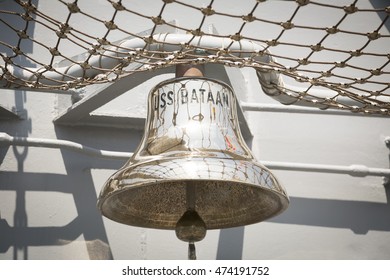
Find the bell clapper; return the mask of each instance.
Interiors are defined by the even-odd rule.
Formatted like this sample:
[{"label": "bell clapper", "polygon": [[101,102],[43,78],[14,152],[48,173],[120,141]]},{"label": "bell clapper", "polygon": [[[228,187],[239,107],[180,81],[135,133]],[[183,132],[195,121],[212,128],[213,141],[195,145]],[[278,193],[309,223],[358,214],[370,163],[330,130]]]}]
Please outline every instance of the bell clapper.
[{"label": "bell clapper", "polygon": [[175,230],[177,238],[181,240],[189,243],[189,251],[188,255],[189,259],[196,259],[195,248],[194,242],[201,241],[205,237],[206,233],[206,224],[196,211],[192,209],[188,209],[182,216],[177,223]]},{"label": "bell clapper", "polygon": [[207,231],[205,222],[203,220],[195,209],[196,193],[196,187],[193,182],[188,182],[186,187],[186,191],[187,209],[178,221],[175,228],[176,236],[181,240],[189,243],[188,252],[188,259],[192,260],[196,260],[196,255],[195,246],[194,242],[201,241],[205,236]]}]

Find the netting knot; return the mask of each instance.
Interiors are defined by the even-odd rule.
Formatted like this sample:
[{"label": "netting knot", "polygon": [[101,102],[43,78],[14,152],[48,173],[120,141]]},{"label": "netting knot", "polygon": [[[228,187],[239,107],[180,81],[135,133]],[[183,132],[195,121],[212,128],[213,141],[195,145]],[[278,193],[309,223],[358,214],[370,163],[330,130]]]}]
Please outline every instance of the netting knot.
[{"label": "netting knot", "polygon": [[213,15],[215,12],[211,7],[206,7],[208,8],[202,8],[201,11],[204,15],[209,16]]},{"label": "netting knot", "polygon": [[375,40],[381,37],[380,33],[378,31],[374,31],[370,33],[367,33],[367,37],[371,40]]},{"label": "netting knot", "polygon": [[299,4],[297,5],[304,6],[306,5],[309,4],[310,0],[297,0],[295,1]]},{"label": "netting knot", "polygon": [[362,54],[361,50],[352,50],[350,53],[351,56],[353,56],[357,57],[362,55]]},{"label": "netting knot", "polygon": [[276,39],[272,39],[274,40],[266,41],[266,44],[269,46],[275,46],[279,44],[279,43]]},{"label": "netting knot", "polygon": [[144,43],[151,44],[155,42],[155,38],[154,40],[153,36],[148,36],[150,37],[145,37],[142,39],[146,42]]},{"label": "netting knot", "polygon": [[26,39],[29,38],[29,37],[24,30],[21,30],[17,32],[18,36],[22,39]]},{"label": "netting knot", "polygon": [[236,33],[236,34],[230,36],[230,40],[231,39],[235,41],[240,41],[243,37],[240,33]]},{"label": "netting knot", "polygon": [[383,73],[381,69],[374,69],[370,70],[370,71],[372,75],[376,75],[377,76],[382,74]]},{"label": "netting knot", "polygon": [[156,16],[158,17],[153,17],[151,18],[154,24],[159,25],[165,24],[165,21],[160,17],[162,16]]},{"label": "netting knot", "polygon": [[330,71],[322,71],[321,74],[322,77],[331,77],[332,76],[332,72]]},{"label": "netting knot", "polygon": [[105,25],[107,29],[112,30],[117,29],[117,25],[112,21],[104,21],[104,25]]},{"label": "netting knot", "polygon": [[242,16],[242,19],[247,22],[252,22],[257,19],[255,18],[257,17],[255,17],[251,14],[247,14],[249,15]]},{"label": "netting knot", "polygon": [[57,48],[49,48],[49,52],[54,56],[56,56],[60,55],[60,53]]},{"label": "netting knot", "polygon": [[364,78],[356,78],[354,79],[356,83],[362,84],[366,83],[367,80]]},{"label": "netting knot", "polygon": [[120,11],[125,10],[125,7],[119,2],[112,2],[112,5],[116,10]]},{"label": "netting knot", "polygon": [[37,9],[29,0],[28,2],[18,1],[18,5],[19,4],[24,8],[26,12],[33,13],[35,13]]},{"label": "netting knot", "polygon": [[91,68],[91,64],[90,66],[87,61],[83,61],[85,62],[79,63],[80,67],[84,69],[85,70],[86,69],[90,69]]},{"label": "netting knot", "polygon": [[318,43],[319,44],[313,45],[310,46],[310,47],[312,50],[317,52],[322,50],[323,48],[323,46],[322,45]]},{"label": "netting knot", "polygon": [[191,34],[195,36],[201,36],[205,33],[203,32],[199,29],[194,29],[196,30],[191,30]]},{"label": "netting knot", "polygon": [[76,2],[72,2],[74,3],[67,3],[67,6],[70,13],[76,13],[80,12],[80,10]]},{"label": "netting knot", "polygon": [[284,29],[289,30],[287,29],[291,29],[295,26],[294,25],[292,22],[288,21],[286,22],[282,22],[281,25]]},{"label": "netting knot", "polygon": [[334,34],[340,31],[339,30],[337,27],[333,26],[333,27],[326,28],[326,32],[329,34]]},{"label": "netting knot", "polygon": [[55,32],[56,34],[59,38],[64,38],[62,39],[67,38],[67,36],[68,35],[64,34],[65,33],[59,30],[58,30]]},{"label": "netting knot", "polygon": [[315,78],[309,80],[310,84],[314,85],[315,86],[319,85],[320,83],[321,85],[321,81]]},{"label": "netting knot", "polygon": [[18,55],[22,55],[23,53],[20,49],[19,47],[13,47],[12,49],[15,54]]},{"label": "netting knot", "polygon": [[349,6],[345,6],[343,7],[344,11],[348,14],[350,14],[354,13],[358,11],[358,8],[354,5],[356,4],[352,4]]},{"label": "netting knot", "polygon": [[311,62],[306,58],[302,58],[304,59],[299,59],[297,60],[300,65],[307,65]]},{"label": "netting knot", "polygon": [[52,65],[44,65],[44,68],[48,71],[54,70],[53,69]]},{"label": "netting knot", "polygon": [[23,20],[28,21],[32,21],[33,19],[28,12],[25,13],[21,15],[21,16]]},{"label": "netting knot", "polygon": [[97,38],[98,43],[102,45],[108,45],[111,43],[105,38]]},{"label": "netting knot", "polygon": [[347,67],[346,66],[346,62],[344,61],[340,62],[335,62],[335,66],[341,68]]}]

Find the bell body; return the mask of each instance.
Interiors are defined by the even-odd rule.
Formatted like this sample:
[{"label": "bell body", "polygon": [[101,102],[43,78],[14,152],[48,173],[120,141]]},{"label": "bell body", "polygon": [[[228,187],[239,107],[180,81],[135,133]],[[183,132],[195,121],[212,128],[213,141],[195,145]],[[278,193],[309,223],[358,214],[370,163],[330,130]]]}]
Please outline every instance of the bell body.
[{"label": "bell body", "polygon": [[150,93],[148,101],[148,115],[143,139],[133,156],[125,165],[108,179],[100,194],[98,205],[103,215],[117,222],[135,226],[165,229],[175,229],[177,222],[187,210],[196,210],[208,229],[213,229],[240,226],[259,222],[278,214],[287,208],[289,202],[286,192],[269,170],[257,162],[242,138],[237,118],[235,95],[230,87],[218,81],[204,78],[186,78],[173,79],[160,83]]}]

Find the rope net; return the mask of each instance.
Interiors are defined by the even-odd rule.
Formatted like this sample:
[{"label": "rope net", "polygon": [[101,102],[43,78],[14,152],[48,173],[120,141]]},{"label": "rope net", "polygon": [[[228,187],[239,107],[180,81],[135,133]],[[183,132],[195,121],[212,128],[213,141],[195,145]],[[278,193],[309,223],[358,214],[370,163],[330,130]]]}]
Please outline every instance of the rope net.
[{"label": "rope net", "polygon": [[[216,63],[231,67],[249,67],[256,70],[264,92],[284,104],[310,105],[324,109],[340,109],[375,114],[390,115],[390,46],[389,23],[390,8],[387,1],[327,1],[323,0],[269,1],[258,0],[232,1],[238,7],[228,10],[227,0],[211,0],[205,6],[190,0],[103,0],[95,2],[85,0],[65,1],[14,0],[0,3],[0,87],[56,90],[69,90],[93,84],[111,82],[134,73],[183,64],[199,64]],[[188,17],[191,21],[177,20]],[[94,4],[104,8],[95,9]],[[181,37],[171,37],[180,33]]]}]

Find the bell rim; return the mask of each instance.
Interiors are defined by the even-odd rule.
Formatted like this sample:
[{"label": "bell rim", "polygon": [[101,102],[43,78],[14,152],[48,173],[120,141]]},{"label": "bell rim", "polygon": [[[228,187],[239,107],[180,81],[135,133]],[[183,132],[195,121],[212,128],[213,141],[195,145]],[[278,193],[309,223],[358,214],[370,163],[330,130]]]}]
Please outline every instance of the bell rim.
[{"label": "bell rim", "polygon": [[[290,201],[289,197],[285,191],[283,192],[257,185],[245,182],[232,180],[229,181],[225,180],[212,179],[208,180],[202,179],[192,179],[188,180],[178,179],[171,179],[167,180],[156,180],[149,182],[139,183],[131,185],[131,187],[123,187],[112,192],[108,194],[103,198],[99,197],[97,205],[98,208],[102,214],[102,215],[111,220],[117,222],[127,225],[131,226],[155,229],[168,230],[173,230],[176,228],[173,226],[150,226],[146,223],[138,224],[140,223],[134,223],[124,222],[123,219],[116,218],[112,215],[107,215],[104,210],[104,205],[108,200],[125,192],[140,188],[146,188],[150,186],[166,183],[175,183],[179,182],[184,183],[188,181],[192,182],[196,181],[221,182],[231,182],[240,184],[243,187],[249,187],[261,191],[278,198],[281,206],[277,211],[273,211],[272,214],[266,217],[252,219],[250,222],[241,223],[237,223],[229,226],[224,226],[212,227],[207,226],[207,230],[218,229],[231,228],[243,226],[252,225],[272,218],[284,212],[288,208]],[[108,186],[106,184],[104,187]]]}]

